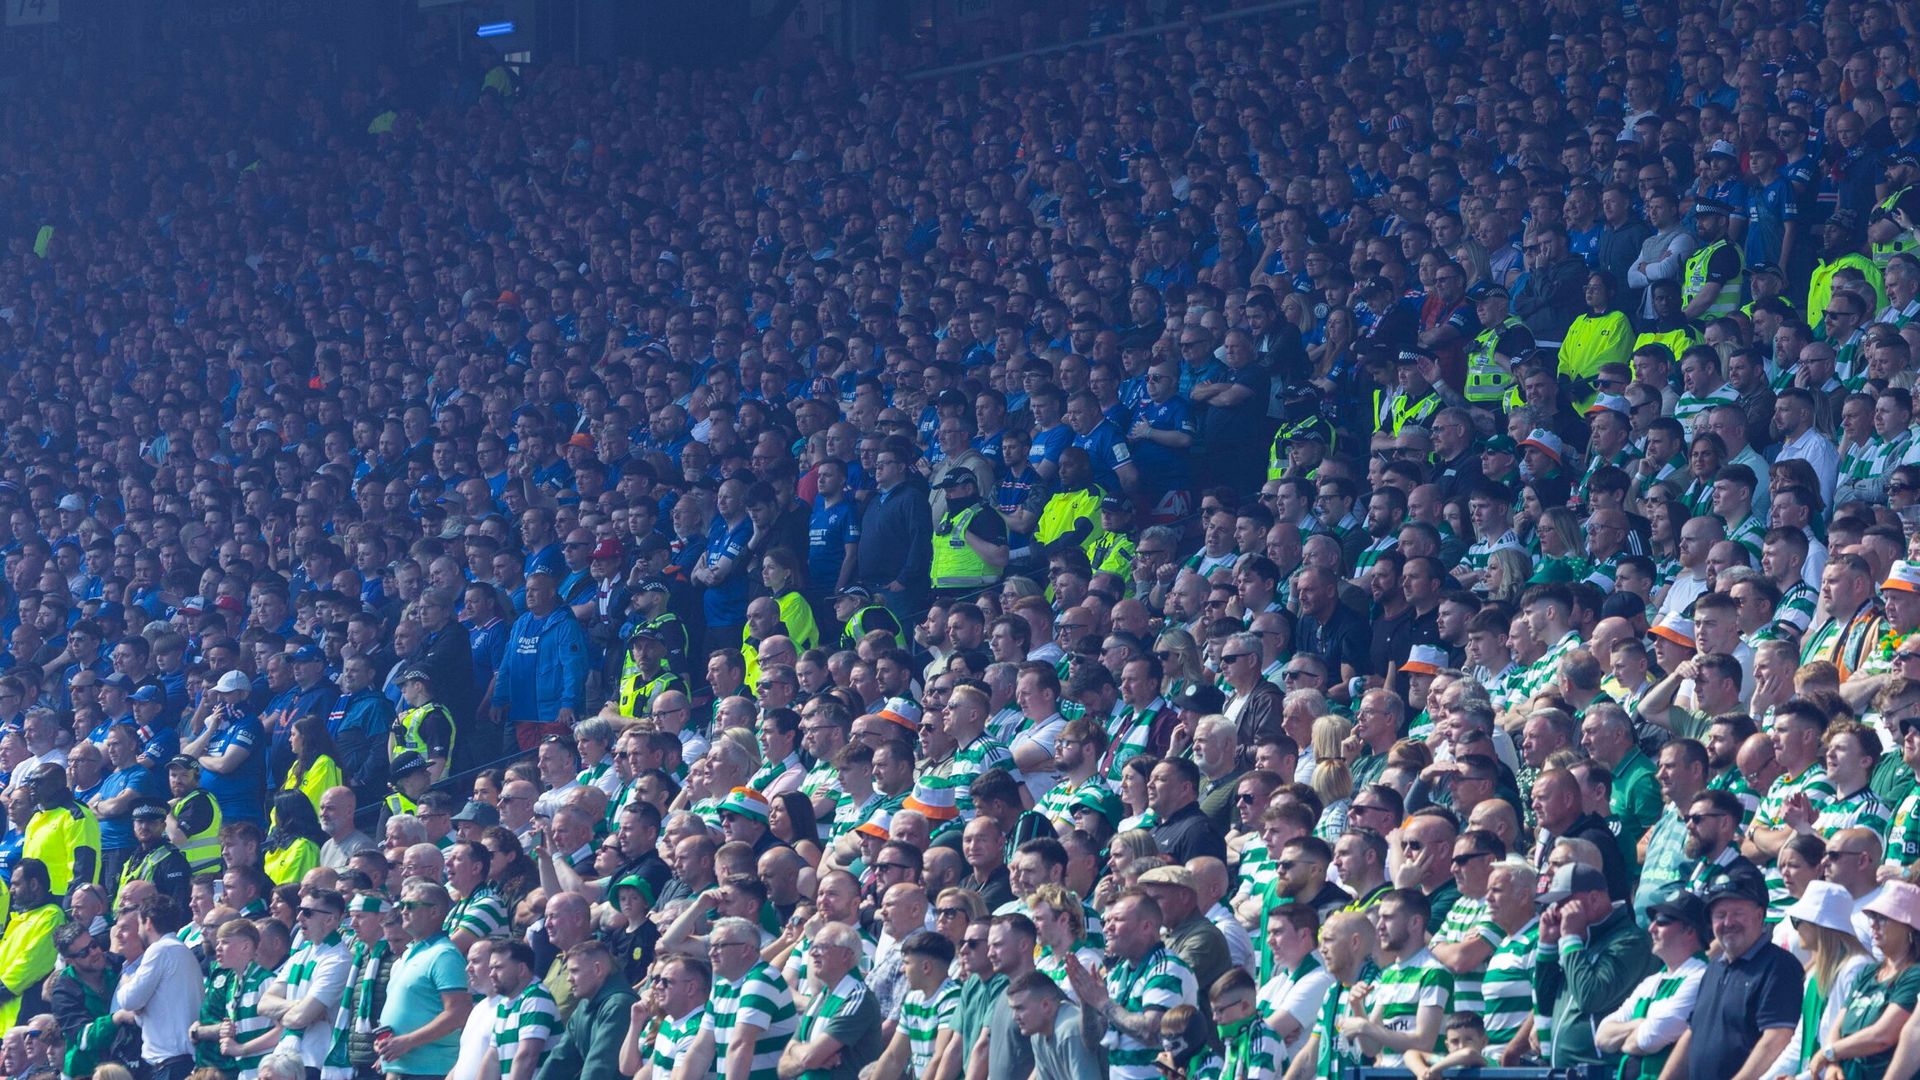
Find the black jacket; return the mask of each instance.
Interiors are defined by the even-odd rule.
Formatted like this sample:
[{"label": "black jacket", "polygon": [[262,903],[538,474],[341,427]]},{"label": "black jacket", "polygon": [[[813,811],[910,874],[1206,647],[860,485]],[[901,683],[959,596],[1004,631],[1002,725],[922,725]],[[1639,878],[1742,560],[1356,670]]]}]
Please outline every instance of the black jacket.
[{"label": "black jacket", "polygon": [[1612,832],[1604,818],[1592,813],[1584,813],[1563,833],[1552,836],[1548,843],[1542,844],[1539,851],[1538,865],[1544,869],[1544,860],[1551,854],[1552,842],[1563,838],[1586,839],[1599,849],[1602,861],[1601,870],[1607,881],[1609,895],[1613,900],[1631,901],[1632,883],[1618,837]]},{"label": "black jacket", "polygon": [[1589,269],[1581,256],[1568,253],[1547,267],[1530,271],[1525,277],[1521,289],[1512,297],[1512,310],[1539,339],[1556,341],[1562,339],[1571,323],[1585,308],[1583,293]]},{"label": "black jacket", "polygon": [[874,494],[864,509],[861,521],[861,536],[856,549],[856,581],[878,593],[885,586],[897,581],[905,584],[908,597],[924,594],[928,588],[932,548],[932,521],[927,489],[912,477],[888,492]]}]

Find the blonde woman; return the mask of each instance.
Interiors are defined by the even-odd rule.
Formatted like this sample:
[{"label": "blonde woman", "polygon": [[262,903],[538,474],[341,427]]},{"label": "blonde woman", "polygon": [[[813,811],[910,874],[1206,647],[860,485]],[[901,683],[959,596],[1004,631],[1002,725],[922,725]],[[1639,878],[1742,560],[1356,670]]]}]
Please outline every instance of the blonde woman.
[{"label": "blonde woman", "polygon": [[1345,831],[1348,808],[1354,788],[1353,778],[1344,758],[1342,746],[1352,729],[1352,722],[1335,715],[1323,715],[1314,722],[1312,732],[1312,746],[1314,762],[1310,785],[1325,807],[1318,820],[1314,834],[1330,844]]},{"label": "blonde woman", "polygon": [[1533,572],[1533,563],[1524,551],[1513,547],[1496,549],[1489,557],[1483,581],[1488,601],[1513,604],[1524,589]]},{"label": "blonde woman", "polygon": [[1826,881],[1811,881],[1799,899],[1785,911],[1783,923],[1790,926],[1806,959],[1806,982],[1799,1022],[1791,1039],[1765,1076],[1770,1079],[1800,1076],[1819,1048],[1821,1033],[1831,1030],[1839,1021],[1846,1008],[1849,993],[1859,978],[1873,968],[1873,961],[1851,926],[1852,898],[1843,887]]},{"label": "blonde woman", "polygon": [[1161,661],[1163,668],[1162,697],[1169,701],[1177,701],[1179,693],[1190,685],[1211,683],[1211,677],[1206,671],[1194,638],[1184,630],[1167,630],[1155,640],[1153,648],[1155,657]]}]

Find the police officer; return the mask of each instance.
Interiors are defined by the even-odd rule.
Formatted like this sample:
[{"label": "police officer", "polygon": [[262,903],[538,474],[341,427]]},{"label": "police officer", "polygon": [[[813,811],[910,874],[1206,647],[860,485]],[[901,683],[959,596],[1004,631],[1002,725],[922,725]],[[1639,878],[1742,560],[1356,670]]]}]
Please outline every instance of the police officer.
[{"label": "police officer", "polygon": [[1436,355],[1429,350],[1413,345],[1405,345],[1395,355],[1395,387],[1390,391],[1376,390],[1374,394],[1374,430],[1396,435],[1408,424],[1425,426],[1444,402],[1436,387],[1439,374]]},{"label": "police officer", "polygon": [[1694,208],[1699,247],[1686,261],[1683,272],[1682,296],[1685,317],[1703,321],[1726,316],[1739,310],[1745,261],[1738,248],[1727,237],[1728,217],[1735,211],[1731,205],[1719,199],[1703,197],[1696,200]]},{"label": "police officer", "polygon": [[854,585],[841,590],[834,596],[835,616],[844,626],[841,638],[841,648],[852,649],[864,635],[875,630],[885,630],[891,633],[899,646],[904,648],[904,639],[899,622],[889,609],[874,601],[873,593],[864,586]]},{"label": "police officer", "polygon": [[1872,261],[1883,272],[1895,254],[1914,250],[1918,246],[1911,226],[1920,220],[1920,192],[1916,192],[1914,184],[1920,179],[1920,156],[1910,152],[1895,154],[1885,167],[1889,195],[1876,205],[1869,217],[1868,234]]},{"label": "police officer", "polygon": [[647,624],[635,630],[629,640],[629,660],[619,690],[618,707],[622,716],[639,717],[648,715],[650,702],[660,693],[669,690],[687,691],[686,681],[671,669],[665,659],[667,648],[663,627]]},{"label": "police officer", "polygon": [[419,800],[432,784],[427,760],[415,751],[403,750],[393,756],[390,770],[391,784],[394,790],[383,799],[382,829],[385,817],[401,813],[416,813]]},{"label": "police officer", "polygon": [[996,509],[985,504],[979,495],[977,478],[972,469],[956,468],[946,472],[936,486],[945,493],[945,511],[932,530],[931,581],[937,599],[949,599],[968,596],[999,581],[1009,558],[1007,526]]},{"label": "police officer", "polygon": [[169,760],[167,772],[171,801],[170,808],[169,839],[187,860],[191,874],[198,874],[214,870],[221,863],[219,835],[224,821],[217,799],[199,786],[200,764],[191,757],[180,755]]},{"label": "police officer", "polygon": [[446,707],[432,700],[432,681],[424,670],[410,669],[402,674],[401,683],[407,707],[396,716],[389,739],[389,756],[393,757],[404,751],[416,753],[428,762],[431,781],[436,783],[445,776],[451,756],[455,733],[451,712]]},{"label": "police officer", "polygon": [[1132,535],[1134,511],[1132,502],[1125,497],[1107,496],[1100,503],[1101,532],[1084,546],[1093,573],[1113,573],[1125,578],[1130,578],[1138,544]]},{"label": "police officer", "polygon": [[144,801],[131,810],[132,830],[139,847],[124,865],[118,887],[121,891],[132,881],[150,881],[161,894],[173,897],[184,907],[188,904],[192,871],[187,857],[167,839],[165,830],[168,813],[166,805],[157,801]]},{"label": "police officer", "polygon": [[666,668],[685,674],[690,638],[685,622],[670,609],[671,585],[660,577],[649,577],[635,583],[630,604],[633,628],[645,627],[654,630],[664,647],[662,658]]},{"label": "police officer", "polygon": [[1467,299],[1475,305],[1476,315],[1483,327],[1468,348],[1465,397],[1471,405],[1494,408],[1517,383],[1512,371],[1513,359],[1535,348],[1536,338],[1520,319],[1510,313],[1508,289],[1496,283],[1482,283],[1467,292]]}]

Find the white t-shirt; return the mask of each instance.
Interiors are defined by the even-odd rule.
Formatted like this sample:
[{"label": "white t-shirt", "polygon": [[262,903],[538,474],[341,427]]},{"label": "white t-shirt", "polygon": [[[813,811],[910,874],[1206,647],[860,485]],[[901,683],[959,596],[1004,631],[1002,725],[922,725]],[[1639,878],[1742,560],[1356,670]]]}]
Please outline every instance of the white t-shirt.
[{"label": "white t-shirt", "polygon": [[486,1080],[498,1076],[498,1054],[494,1046],[493,1027],[502,998],[496,993],[476,1002],[461,1032],[457,1060],[446,1080]]}]

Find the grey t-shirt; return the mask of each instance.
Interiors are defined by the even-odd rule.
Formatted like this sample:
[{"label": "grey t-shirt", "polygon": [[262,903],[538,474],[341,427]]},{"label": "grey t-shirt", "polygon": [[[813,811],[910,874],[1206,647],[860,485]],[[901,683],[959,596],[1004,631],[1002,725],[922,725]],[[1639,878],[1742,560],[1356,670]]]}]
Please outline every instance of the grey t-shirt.
[{"label": "grey t-shirt", "polygon": [[996,1078],[1016,1078],[1030,1075],[1034,1066],[1034,1056],[1028,1038],[1020,1033],[1017,1027],[1007,995],[1003,992],[995,995],[987,1026],[989,1037],[989,1076]]},{"label": "grey t-shirt", "polygon": [[1052,1032],[1030,1038],[1032,1061],[1037,1069],[1039,1080],[1078,1080],[1104,1075],[1107,1066],[1104,1050],[1096,1043],[1091,1044],[1085,1036],[1079,1007],[1069,1002],[1061,1003]]}]

